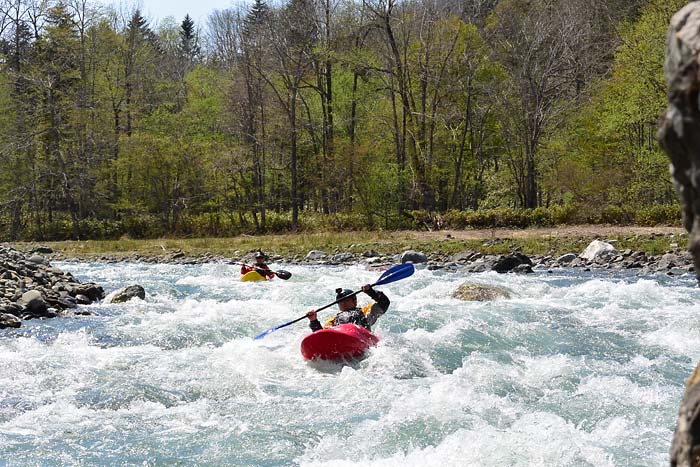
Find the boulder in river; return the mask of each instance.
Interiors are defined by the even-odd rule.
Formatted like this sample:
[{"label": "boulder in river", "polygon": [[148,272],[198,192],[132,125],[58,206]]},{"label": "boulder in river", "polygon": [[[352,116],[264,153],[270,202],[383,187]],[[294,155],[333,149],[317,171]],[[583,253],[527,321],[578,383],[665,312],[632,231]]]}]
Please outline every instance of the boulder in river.
[{"label": "boulder in river", "polygon": [[84,284],[79,284],[74,290],[73,296],[83,295],[87,297],[92,301],[96,301],[101,300],[105,298],[105,293],[102,287],[92,283],[86,283]]},{"label": "boulder in river", "polygon": [[35,254],[30,257],[26,260],[32,263],[38,264],[42,264],[47,265],[48,263],[47,259],[41,255]]},{"label": "boulder in river", "polygon": [[464,283],[458,287],[458,289],[453,293],[453,297],[465,301],[490,301],[502,298],[510,298],[510,294],[504,289],[498,287],[481,285],[468,283]]},{"label": "boulder in river", "polygon": [[110,303],[123,303],[128,301],[135,297],[137,297],[143,300],[145,299],[145,291],[143,287],[139,285],[131,285],[122,290],[118,292],[111,298]]},{"label": "boulder in river", "polygon": [[92,300],[88,297],[82,294],[76,294],[74,298],[79,305],[88,305],[92,303]]}]

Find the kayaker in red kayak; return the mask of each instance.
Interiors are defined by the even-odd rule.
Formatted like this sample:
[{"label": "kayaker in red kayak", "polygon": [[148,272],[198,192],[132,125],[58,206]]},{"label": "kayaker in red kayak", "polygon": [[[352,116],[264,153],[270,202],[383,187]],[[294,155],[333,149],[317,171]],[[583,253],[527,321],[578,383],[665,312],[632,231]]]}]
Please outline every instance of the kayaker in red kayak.
[{"label": "kayaker in red kayak", "polygon": [[372,325],[376,322],[379,317],[384,314],[390,305],[390,301],[386,295],[380,291],[376,291],[368,284],[362,286],[362,291],[371,297],[376,303],[369,304],[361,308],[357,306],[357,300],[356,295],[352,290],[340,288],[336,289],[336,300],[340,300],[344,297],[349,297],[337,303],[340,310],[341,311],[323,325],[317,320],[317,312],[314,310],[307,312],[307,316],[310,321],[309,326],[314,332],[324,328],[328,328],[342,324],[352,323],[370,330]]},{"label": "kayaker in red kayak", "polygon": [[269,267],[264,261],[268,258],[262,251],[258,251],[255,255],[256,264],[250,266],[243,264],[241,268],[241,275],[245,275],[249,272],[254,271],[258,272],[260,275],[265,276],[269,279],[275,278],[275,273],[271,271]]}]

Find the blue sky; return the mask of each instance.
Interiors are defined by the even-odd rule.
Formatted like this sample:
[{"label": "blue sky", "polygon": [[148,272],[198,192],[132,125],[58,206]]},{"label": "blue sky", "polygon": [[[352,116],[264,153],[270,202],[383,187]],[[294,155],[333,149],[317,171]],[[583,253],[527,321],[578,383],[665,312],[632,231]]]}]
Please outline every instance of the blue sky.
[{"label": "blue sky", "polygon": [[[156,23],[168,16],[173,16],[177,23],[181,22],[185,15],[188,13],[199,27],[205,27],[207,16],[215,9],[224,9],[244,2],[233,0],[196,0],[192,1],[182,0],[133,0],[126,5],[134,4],[140,6],[144,16],[149,19],[151,23]],[[105,4],[114,4],[120,3],[108,0],[101,0]]]}]

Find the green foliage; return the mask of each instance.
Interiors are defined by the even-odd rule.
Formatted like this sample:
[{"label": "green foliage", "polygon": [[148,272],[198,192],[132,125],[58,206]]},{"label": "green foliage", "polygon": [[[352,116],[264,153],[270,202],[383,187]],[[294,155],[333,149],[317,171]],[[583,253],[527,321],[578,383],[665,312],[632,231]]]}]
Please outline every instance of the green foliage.
[{"label": "green foliage", "polygon": [[671,204],[669,205],[657,205],[641,208],[636,211],[634,217],[635,224],[646,226],[654,226],[663,225],[676,226],[681,225],[682,211],[680,204]]},{"label": "green foliage", "polygon": [[573,205],[559,205],[548,208],[520,209],[505,208],[461,211],[453,210],[442,213],[434,213],[423,211],[411,211],[412,224],[406,227],[421,229],[458,229],[473,228],[477,229],[490,228],[519,228],[542,227],[588,223],[593,224],[632,225],[654,226],[658,225],[677,226],[681,225],[681,209],[679,204],[665,205],[658,205],[637,210],[633,208],[610,205],[599,211],[589,209],[584,206]]},{"label": "green foliage", "polygon": [[[668,204],[676,199],[668,172],[668,160],[655,139],[658,118],[666,104],[666,88],[664,74],[664,46],[668,25],[672,15],[687,2],[681,0],[652,0],[642,10],[639,20],[623,29],[621,45],[617,48],[610,78],[590,85],[593,98],[548,145],[547,150],[554,160],[551,173],[547,177],[547,185],[555,197],[567,192],[574,193],[577,201],[591,206],[613,204],[625,204],[636,210],[660,203]],[[613,220],[621,217],[609,212]]]},{"label": "green foliage", "polygon": [[[329,22],[319,21],[307,1],[271,6],[260,0],[243,16],[232,10],[221,12],[210,58],[200,55],[196,26],[190,18],[161,22],[155,32],[137,9],[121,16],[108,9],[80,18],[61,2],[48,2],[45,27],[35,36],[28,27],[29,16],[0,32],[0,147],[0,236],[44,239],[235,235],[267,232],[426,228],[478,228],[548,226],[581,222],[661,224],[678,224],[679,214],[667,171],[667,160],[654,141],[656,119],[664,105],[663,44],[669,17],[684,1],[649,0],[635,17],[617,0],[604,15],[564,9],[561,18],[550,15],[566,2],[501,1],[483,26],[483,18],[456,17],[419,3],[393,10],[387,24],[364,5],[339,5]],[[567,49],[554,47],[566,38],[537,18],[573,21],[565,31],[591,30],[600,43],[585,43],[550,73],[543,72],[547,59]],[[556,93],[530,101],[539,84]],[[297,199],[292,199],[292,152],[295,156]],[[235,41],[230,31],[243,31],[243,44]],[[301,209],[295,226],[291,212],[292,205]],[[619,44],[608,32],[619,26]],[[594,48],[606,49],[604,54],[591,55]],[[618,25],[619,18],[638,20]]]},{"label": "green foliage", "polygon": [[601,213],[600,219],[603,223],[610,224],[618,225],[627,224],[629,220],[626,215],[625,211],[621,207],[615,206],[607,206]]}]

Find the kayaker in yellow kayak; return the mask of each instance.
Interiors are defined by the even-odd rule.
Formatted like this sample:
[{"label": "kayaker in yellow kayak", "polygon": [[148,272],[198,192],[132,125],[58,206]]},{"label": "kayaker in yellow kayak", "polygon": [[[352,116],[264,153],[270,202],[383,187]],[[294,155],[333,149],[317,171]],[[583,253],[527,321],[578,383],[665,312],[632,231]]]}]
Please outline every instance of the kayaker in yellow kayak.
[{"label": "kayaker in yellow kayak", "polygon": [[270,279],[275,278],[275,273],[271,271],[269,267],[265,262],[268,257],[262,251],[258,251],[255,255],[255,259],[256,263],[250,266],[243,264],[241,268],[241,275],[244,275],[252,271],[256,271],[261,275]]},{"label": "kayaker in yellow kayak", "polygon": [[[384,314],[390,305],[390,301],[386,295],[380,291],[375,291],[368,283],[360,289],[372,298],[377,303],[369,304],[361,308],[357,306],[357,293],[349,289],[344,289],[340,288],[336,289],[336,300],[341,300],[337,305],[341,311],[323,325],[318,320],[316,310],[310,310],[306,315],[310,321],[309,325],[313,332],[324,328],[328,328],[342,324],[352,323],[370,330],[372,325],[376,322],[379,317]],[[348,297],[342,301],[343,297]]]}]

